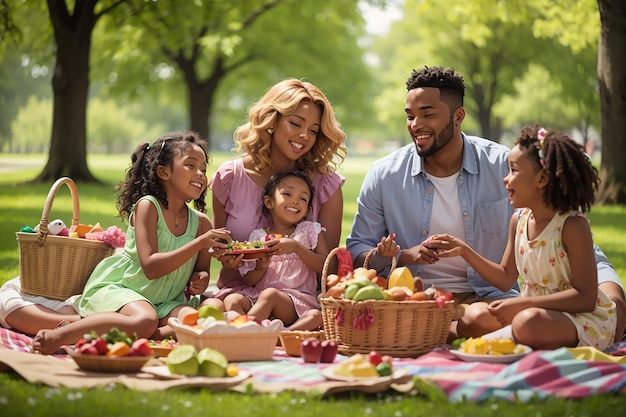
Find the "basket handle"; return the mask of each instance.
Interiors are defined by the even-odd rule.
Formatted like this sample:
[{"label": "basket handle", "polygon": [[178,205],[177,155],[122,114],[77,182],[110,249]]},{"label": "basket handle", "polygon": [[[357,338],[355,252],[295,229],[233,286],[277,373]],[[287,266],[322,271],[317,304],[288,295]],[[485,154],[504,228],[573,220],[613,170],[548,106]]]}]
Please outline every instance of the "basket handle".
[{"label": "basket handle", "polygon": [[[332,258],[341,249],[338,247],[330,251],[325,260],[322,272],[321,279],[321,291],[320,296],[324,296],[326,293],[326,283],[329,266]],[[363,267],[368,269],[369,262],[374,253],[376,253],[376,248],[372,248],[367,254],[364,260]],[[397,262],[396,257],[392,257],[392,262],[390,272],[396,268]]]},{"label": "basket handle", "polygon": [[39,224],[39,235],[37,239],[39,245],[43,246],[49,232],[48,228],[50,211],[52,207],[53,201],[58,191],[62,185],[67,185],[70,191],[73,205],[72,226],[77,226],[79,223],[79,206],[78,193],[76,185],[72,179],[68,177],[61,177],[53,184],[47,196],[44,206],[40,223]]}]

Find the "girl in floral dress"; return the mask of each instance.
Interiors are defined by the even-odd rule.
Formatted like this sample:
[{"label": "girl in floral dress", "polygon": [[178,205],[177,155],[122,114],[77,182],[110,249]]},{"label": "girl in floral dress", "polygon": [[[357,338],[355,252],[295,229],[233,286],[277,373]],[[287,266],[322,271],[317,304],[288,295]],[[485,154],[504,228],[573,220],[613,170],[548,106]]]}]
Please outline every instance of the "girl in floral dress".
[{"label": "girl in floral dress", "polygon": [[536,127],[524,127],[509,155],[509,174],[503,179],[512,204],[519,209],[511,218],[508,243],[500,264],[481,258],[467,243],[448,235],[433,236],[440,257],[460,255],[483,277],[501,290],[508,290],[520,277],[522,297],[493,301],[488,310],[502,326],[511,325],[512,334],[516,341],[536,349],[552,349],[560,347],[589,346],[602,350],[612,344],[616,329],[615,304],[598,287],[591,230],[588,221],[582,213],[588,211],[595,200],[595,193],[599,184],[597,172],[582,146],[561,132]]}]

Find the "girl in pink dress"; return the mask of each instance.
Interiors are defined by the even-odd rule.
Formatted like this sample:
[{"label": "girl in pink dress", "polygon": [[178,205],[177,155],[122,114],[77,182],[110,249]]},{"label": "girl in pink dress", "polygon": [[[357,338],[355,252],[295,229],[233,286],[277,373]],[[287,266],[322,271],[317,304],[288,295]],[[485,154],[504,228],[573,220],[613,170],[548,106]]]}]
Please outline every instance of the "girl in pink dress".
[{"label": "girl in pink dress", "polygon": [[467,243],[448,235],[432,236],[431,247],[437,249],[439,257],[461,255],[483,278],[505,292],[520,278],[521,297],[495,300],[488,307],[489,314],[502,326],[510,325],[514,340],[536,349],[553,349],[561,347],[592,346],[602,350],[612,344],[615,336],[617,319],[615,305],[598,287],[592,236],[588,220],[581,214],[589,210],[594,201],[599,182],[597,171],[582,146],[561,132],[536,127],[524,127],[508,157],[509,172],[504,181],[511,203],[519,209],[510,220],[508,243],[500,264],[482,258]]},{"label": "girl in pink dress", "polygon": [[246,260],[239,270],[246,284],[233,288],[226,288],[219,291],[216,297],[223,298],[226,309],[253,316],[259,319],[278,318],[288,326],[292,324],[311,309],[321,309],[316,297],[317,283],[317,274],[321,273],[325,259],[329,251],[324,236],[324,229],[318,222],[304,221],[312,207],[314,193],[312,183],[306,174],[295,170],[284,170],[273,176],[267,184],[263,198],[262,211],[270,216],[272,220],[271,224],[265,227],[256,229],[249,235],[249,241],[267,241],[271,249],[266,256],[255,260]]},{"label": "girl in pink dress", "polygon": [[[264,189],[270,177],[283,169],[296,169],[304,172],[312,180],[316,195],[307,219],[321,224],[325,230],[324,235],[329,248],[337,247],[340,241],[343,210],[343,197],[341,187],[346,180],[334,168],[344,160],[347,150],[344,144],[346,136],[336,118],[329,100],[316,86],[290,77],[274,85],[249,109],[247,122],[235,131],[235,140],[238,152],[244,152],[241,158],[225,162],[216,171],[209,184],[212,194],[213,224],[217,227],[224,227],[230,231],[233,240],[246,241],[253,230],[271,225],[271,219],[258,210],[259,203],[263,198]],[[232,288],[245,284],[238,269],[242,260],[241,256],[222,255],[217,257],[223,266],[217,281],[217,288]],[[222,301],[217,298],[210,298],[202,302],[224,309]],[[314,310],[310,313],[316,316],[317,327],[322,325],[321,315]],[[297,328],[311,330],[306,326],[314,325],[314,321]]]}]

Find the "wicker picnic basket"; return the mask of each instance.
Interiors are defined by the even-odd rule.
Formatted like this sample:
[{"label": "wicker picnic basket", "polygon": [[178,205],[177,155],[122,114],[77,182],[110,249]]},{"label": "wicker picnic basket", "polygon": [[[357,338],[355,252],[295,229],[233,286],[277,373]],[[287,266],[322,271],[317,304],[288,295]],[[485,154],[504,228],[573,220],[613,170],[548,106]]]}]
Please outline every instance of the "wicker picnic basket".
[{"label": "wicker picnic basket", "polygon": [[[327,339],[336,341],[339,346],[339,352],[348,355],[359,353],[366,354],[374,350],[383,355],[390,355],[396,357],[415,357],[428,352],[437,346],[445,344],[454,312],[454,301],[446,301],[441,309],[435,301],[403,301],[375,300],[357,301],[328,297],[324,297],[326,290],[326,278],[331,257],[335,255],[340,248],[335,248],[327,256],[322,273],[322,292],[320,296],[325,335]],[[371,250],[363,263],[366,269],[371,256],[376,250]],[[356,326],[357,322],[363,323],[364,314],[368,317],[367,326]],[[391,270],[396,266],[395,258],[393,258]]]},{"label": "wicker picnic basket", "polygon": [[73,295],[82,293],[85,284],[96,265],[103,259],[113,253],[114,249],[109,245],[99,241],[61,236],[50,235],[48,228],[50,211],[54,199],[61,185],[67,185],[70,189],[73,205],[72,226],[79,225],[79,205],[77,188],[73,180],[67,177],[61,177],[53,184],[47,196],[43,210],[38,233],[16,232],[19,252],[19,263],[21,290],[28,294],[43,296],[51,299],[64,300]]}]

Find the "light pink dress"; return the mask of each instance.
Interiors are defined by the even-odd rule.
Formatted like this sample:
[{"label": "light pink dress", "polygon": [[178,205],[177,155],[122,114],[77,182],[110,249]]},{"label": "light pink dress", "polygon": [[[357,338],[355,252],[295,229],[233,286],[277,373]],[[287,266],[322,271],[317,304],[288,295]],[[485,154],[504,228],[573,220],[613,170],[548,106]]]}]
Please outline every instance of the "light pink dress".
[{"label": "light pink dress", "polygon": [[[272,257],[267,271],[261,280],[253,287],[245,284],[235,287],[229,286],[218,291],[216,297],[222,299],[230,293],[237,293],[245,295],[254,302],[265,288],[276,288],[289,295],[293,302],[296,311],[299,317],[311,308],[320,308],[316,297],[317,281],[317,273],[309,268],[296,253],[282,255],[276,255]],[[318,222],[303,221],[297,225],[295,231],[289,237],[299,242],[309,249],[314,250],[318,243],[318,235],[325,230]],[[266,233],[263,228],[253,230],[249,237],[249,241],[265,240]],[[242,275],[255,268],[256,260],[246,260],[244,266],[238,270]]]},{"label": "light pink dress", "polygon": [[[226,229],[230,230],[232,239],[240,241],[248,240],[251,232],[256,229],[268,226],[272,223],[271,219],[261,214],[261,206],[264,189],[255,184],[246,173],[242,157],[222,163],[212,177],[209,186],[213,194],[225,207],[227,216]],[[330,199],[345,182],[345,178],[336,172],[329,175],[316,175],[313,181],[314,188],[313,205],[312,210],[306,220],[317,222],[319,214],[320,207]],[[228,286],[237,286],[244,283],[238,270],[230,270],[222,268],[216,285],[221,288],[224,282],[229,282]],[[233,280],[229,281],[232,276]]]}]

